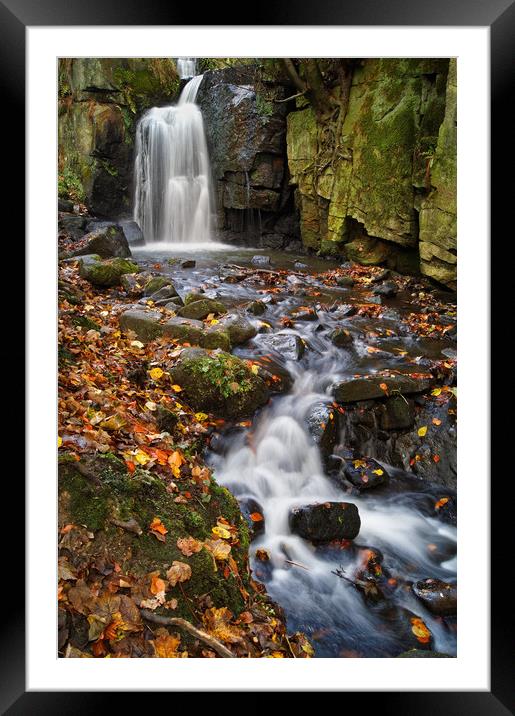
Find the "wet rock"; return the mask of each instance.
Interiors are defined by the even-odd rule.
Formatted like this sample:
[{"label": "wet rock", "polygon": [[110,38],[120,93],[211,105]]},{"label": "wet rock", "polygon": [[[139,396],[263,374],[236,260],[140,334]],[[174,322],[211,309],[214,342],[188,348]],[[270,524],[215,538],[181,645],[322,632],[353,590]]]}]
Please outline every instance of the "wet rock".
[{"label": "wet rock", "polygon": [[265,521],[262,507],[253,497],[246,497],[239,501],[241,512],[247,523],[251,539],[252,540],[265,532]]},{"label": "wet rock", "polygon": [[292,531],[307,540],[318,542],[325,542],[343,539],[353,539],[358,535],[361,524],[358,510],[355,504],[344,502],[327,502],[323,503],[296,507],[291,510],[289,517],[289,524]]},{"label": "wet rock", "polygon": [[164,287],[168,287],[172,285],[170,278],[166,276],[162,275],[153,276],[147,281],[144,288],[144,296],[150,296],[158,291]]},{"label": "wet rock", "polygon": [[159,306],[160,305],[164,304],[164,306],[167,310],[176,311],[178,307],[179,307],[183,306],[183,302],[181,298],[177,296],[166,302],[160,302],[162,301],[157,302]]},{"label": "wet rock", "polygon": [[270,256],[256,255],[252,257],[251,262],[253,265],[258,266],[266,267],[271,265],[271,260]]},{"label": "wet rock", "polygon": [[119,223],[130,246],[140,246],[145,244],[144,237],[140,227],[138,223],[132,220],[121,220]]},{"label": "wet rock", "polygon": [[121,278],[121,285],[130,296],[139,296],[143,295],[143,292],[147,283],[153,278],[153,274],[147,271],[145,271],[138,273],[124,274]]},{"label": "wet rock", "polygon": [[156,421],[158,428],[161,432],[167,432],[172,435],[178,423],[178,416],[173,412],[162,405],[158,405],[155,412]]},{"label": "wet rock", "polygon": [[185,269],[190,268],[195,268],[196,264],[196,261],[192,259],[188,259],[190,260],[186,260],[181,263],[181,268]]},{"label": "wet rock", "polygon": [[204,291],[202,288],[195,288],[184,295],[184,306],[199,300],[203,297]]},{"label": "wet rock", "polygon": [[172,298],[178,297],[176,290],[172,284],[164,286],[155,292],[150,295],[150,299],[155,303],[162,301],[168,301]]},{"label": "wet rock", "polygon": [[[385,397],[386,393],[390,393],[397,391],[403,394],[410,394],[419,393],[429,389],[432,383],[432,378],[413,378],[409,376],[399,374],[390,377],[380,376],[365,376],[341,382],[333,387],[333,393],[337,401],[343,403],[374,399]],[[386,386],[386,390],[380,387],[381,384]]]},{"label": "wet rock", "polygon": [[294,267],[296,270],[300,270],[307,269],[308,267],[308,265],[304,263],[297,261],[294,263]]},{"label": "wet rock", "polygon": [[226,313],[226,308],[222,303],[213,299],[205,298],[200,298],[200,299],[186,304],[176,313],[183,317],[197,320],[206,318],[211,313],[217,315]]},{"label": "wet rock", "polygon": [[395,658],[454,658],[449,655],[444,653],[429,650],[415,649],[411,649],[400,654]]},{"label": "wet rock", "polygon": [[398,291],[397,285],[392,281],[385,281],[385,282],[373,289],[373,293],[380,296],[387,297],[394,297],[397,295]]},{"label": "wet rock", "polygon": [[319,403],[311,407],[306,417],[308,429],[314,441],[318,445],[324,462],[330,456],[338,439],[339,431],[339,414],[332,406],[325,403]]},{"label": "wet rock", "polygon": [[177,361],[169,370],[173,382],[180,385],[183,390],[181,396],[192,408],[214,414],[222,418],[237,419],[249,416],[268,401],[269,392],[263,380],[253,373],[247,363],[232,355],[221,351],[209,352],[203,349],[188,348],[183,351]]},{"label": "wet rock", "polygon": [[412,590],[415,595],[431,613],[440,616],[454,616],[457,612],[457,585],[445,582],[438,579],[429,579],[419,581],[412,585]]},{"label": "wet rock", "polygon": [[78,216],[73,214],[74,215],[64,215],[59,218],[58,223],[58,229],[59,233],[67,233],[73,240],[77,240],[84,236],[86,232],[86,218],[82,216]]},{"label": "wet rock", "polygon": [[147,342],[154,340],[163,334],[163,327],[159,322],[161,318],[161,314],[155,311],[148,311],[136,309],[131,309],[121,314],[119,321],[121,330],[125,332],[132,330],[140,341]]},{"label": "wet rock", "polygon": [[373,283],[377,283],[382,281],[388,277],[390,276],[390,270],[388,269],[384,269],[372,276],[372,281]]},{"label": "wet rock", "polygon": [[446,495],[437,500],[434,505],[434,514],[444,522],[456,526],[457,524],[457,502],[455,497]]},{"label": "wet rock", "polygon": [[280,393],[289,390],[293,384],[293,380],[289,372],[282,366],[269,357],[267,357],[266,363],[255,362],[254,365],[256,365],[258,369],[258,374],[266,384],[270,391],[274,393]]},{"label": "wet rock", "polygon": [[334,312],[335,318],[344,318],[353,316],[357,313],[357,309],[355,306],[348,304],[340,304],[336,306]]},{"label": "wet rock", "polygon": [[257,300],[252,302],[248,305],[246,310],[256,316],[262,315],[267,309],[266,305],[263,301]]},{"label": "wet rock", "polygon": [[210,349],[220,349],[229,352],[232,347],[232,342],[228,331],[223,328],[225,327],[217,326],[211,326],[203,334],[200,344],[202,347]]},{"label": "wet rock", "polygon": [[330,339],[335,346],[340,347],[346,347],[352,345],[353,341],[352,334],[347,330],[341,327],[337,327],[332,331],[330,335]]},{"label": "wet rock", "polygon": [[415,417],[413,403],[399,395],[395,395],[387,399],[387,400],[377,408],[379,419],[379,424],[383,430],[396,430],[409,428],[413,425]]},{"label": "wet rock", "polygon": [[433,637],[431,632],[427,625],[421,617],[405,608],[386,604],[376,610],[390,627],[398,642],[403,653],[411,649],[427,650],[431,652],[433,645]]},{"label": "wet rock", "polygon": [[127,259],[121,258],[117,258],[105,260],[97,259],[93,257],[82,257],[79,263],[79,273],[81,277],[87,280],[95,286],[102,287],[110,287],[119,285],[123,274],[130,274],[134,273],[138,270],[138,266]]},{"label": "wet rock", "polygon": [[234,346],[240,345],[246,342],[252,338],[257,334],[257,329],[249,320],[242,315],[237,313],[228,314],[220,319],[219,325],[220,329],[227,331],[230,337],[231,345]]},{"label": "wet rock", "polygon": [[340,287],[350,288],[354,286],[355,285],[355,281],[349,276],[338,276],[336,279],[336,284]]},{"label": "wet rock", "polygon": [[388,480],[388,474],[382,466],[372,458],[364,457],[346,461],[344,467],[344,472],[347,479],[356,487],[360,490],[364,490],[373,488],[383,484]]},{"label": "wet rock", "polygon": [[73,253],[76,255],[97,254],[103,258],[117,257],[126,258],[132,255],[126,238],[120,225],[113,225],[103,229],[99,229],[84,236],[85,246]]},{"label": "wet rock", "polygon": [[182,342],[187,342],[193,345],[201,345],[204,332],[204,325],[201,321],[177,316],[171,318],[163,325],[163,334]]},{"label": "wet rock", "polygon": [[280,354],[283,360],[300,360],[304,353],[305,349],[304,343],[298,334],[290,333],[278,333],[274,334],[268,335],[263,339],[263,343],[272,350]]},{"label": "wet rock", "polygon": [[301,307],[291,312],[290,316],[293,321],[316,321],[318,318],[317,312],[313,308],[309,307]]},{"label": "wet rock", "polygon": [[287,278],[287,282],[289,285],[294,287],[304,285],[305,282],[300,278],[299,277],[292,274],[289,274]]}]

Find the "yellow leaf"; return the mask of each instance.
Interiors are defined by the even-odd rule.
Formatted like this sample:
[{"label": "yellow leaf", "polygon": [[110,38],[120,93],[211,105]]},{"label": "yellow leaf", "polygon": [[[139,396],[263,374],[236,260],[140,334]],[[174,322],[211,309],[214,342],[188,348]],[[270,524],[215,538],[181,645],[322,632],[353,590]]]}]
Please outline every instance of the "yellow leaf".
[{"label": "yellow leaf", "polygon": [[202,412],[197,412],[199,413],[195,413],[195,418],[198,422],[202,422],[206,420],[208,417],[208,415]]},{"label": "yellow leaf", "polygon": [[251,367],[251,370],[253,374],[258,375],[259,371],[259,367],[255,364],[254,363]]},{"label": "yellow leaf", "polygon": [[62,445],[62,441],[63,442],[61,437],[59,435],[58,437],[58,442],[57,440],[58,447],[59,449]]},{"label": "yellow leaf", "polygon": [[212,533],[219,537],[223,539],[230,539],[231,535],[231,534],[228,530],[223,527],[219,525],[216,526],[212,528]]},{"label": "yellow leaf", "polygon": [[181,392],[182,390],[181,386],[175,384],[171,386],[173,391],[177,393]]},{"label": "yellow leaf", "polygon": [[215,540],[205,540],[205,546],[215,559],[221,561],[227,559],[231,551],[231,546],[225,542],[219,539]]},{"label": "yellow leaf", "polygon": [[143,347],[144,349],[144,345],[141,341],[135,340],[133,341],[131,341],[130,345],[134,347],[142,349]]},{"label": "yellow leaf", "polygon": [[431,395],[435,396],[439,396],[440,395],[442,391],[441,388],[435,388],[431,391]]},{"label": "yellow leaf", "polygon": [[372,473],[377,475],[379,476],[383,474],[383,470],[381,469],[375,469],[377,470],[373,470]]},{"label": "yellow leaf", "polygon": [[418,436],[423,437],[426,435],[427,431],[427,426],[423,426],[419,428],[417,432],[418,434]]},{"label": "yellow leaf", "polygon": [[161,368],[157,367],[154,368],[148,371],[150,376],[153,380],[158,380],[163,376],[164,372]]},{"label": "yellow leaf", "polygon": [[151,458],[148,454],[141,450],[138,450],[134,456],[134,458],[139,464],[144,465],[149,462]]}]

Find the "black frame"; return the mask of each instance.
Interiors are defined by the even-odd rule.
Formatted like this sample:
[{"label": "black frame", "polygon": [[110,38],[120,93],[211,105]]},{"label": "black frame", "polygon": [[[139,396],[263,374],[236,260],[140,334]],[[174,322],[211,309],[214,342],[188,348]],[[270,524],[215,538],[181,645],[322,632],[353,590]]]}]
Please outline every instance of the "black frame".
[{"label": "black frame", "polygon": [[[509,153],[513,153],[512,116],[508,109],[512,85],[510,81],[515,30],[515,2],[511,0],[343,0],[337,4],[330,0],[294,2],[273,0],[268,11],[257,5],[248,25],[294,25],[481,26],[490,28],[491,38],[492,146],[498,152],[492,152],[491,167],[494,177],[501,162],[509,168],[508,175],[512,177],[514,163],[509,161]],[[101,25],[197,25],[200,6],[179,7],[167,0],[87,0],[0,0],[0,83],[3,109],[0,116],[5,124],[3,135],[12,154],[11,162],[5,161],[7,200],[2,203],[18,218],[18,231],[25,211],[25,203],[21,188],[24,184],[25,130],[23,120],[25,106],[25,30],[26,26]],[[492,506],[497,517],[492,522],[492,571],[500,580],[491,595],[491,692],[368,692],[365,701],[359,693],[345,692],[345,708],[351,700],[387,713],[427,715],[441,713],[446,715],[499,716],[515,712],[512,665],[513,649],[506,621],[512,611],[511,592],[504,585],[512,570],[504,561],[512,556],[502,552],[509,543],[510,520],[501,519],[501,505],[506,503],[505,487],[492,484]],[[21,598],[2,611],[0,662],[0,713],[19,714],[62,713],[89,714],[113,701],[109,694],[96,692],[25,692],[25,621],[24,604]],[[500,219],[513,204],[511,182],[498,179],[491,197],[491,235],[500,235]],[[207,5],[202,8],[204,26],[235,25],[234,16],[221,6]],[[9,480],[9,502],[21,516],[24,502],[24,487],[20,476],[11,469],[4,477]],[[23,536],[10,540],[8,564],[19,580],[24,553]],[[509,425],[498,424],[491,456],[509,443]],[[12,364],[22,365],[21,347],[24,341],[22,333],[20,343],[10,346]],[[264,695],[253,702],[261,711],[271,707]],[[10,405],[21,403],[19,387],[13,387]],[[15,253],[18,263],[23,249],[18,245]],[[18,489],[17,500],[10,492]],[[499,482],[512,476],[505,473]]]}]

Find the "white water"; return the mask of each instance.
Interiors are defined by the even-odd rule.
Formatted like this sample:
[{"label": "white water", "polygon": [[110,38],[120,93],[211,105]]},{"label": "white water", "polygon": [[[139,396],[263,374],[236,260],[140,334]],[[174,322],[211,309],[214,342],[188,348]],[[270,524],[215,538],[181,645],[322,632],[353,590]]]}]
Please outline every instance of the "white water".
[{"label": "white water", "polygon": [[[361,519],[361,529],[355,544],[381,550],[390,573],[413,582],[430,576],[453,581],[456,568],[455,558],[437,565],[427,548],[437,537],[452,544],[456,541],[456,530],[425,515],[400,494],[362,497],[347,494],[324,474],[319,452],[306,427],[305,418],[311,406],[329,398],[324,389],[335,367],[330,349],[311,369],[306,370],[291,362],[287,365],[296,378],[291,394],[277,397],[261,413],[250,430],[236,438],[226,456],[213,456],[217,481],[226,486],[242,501],[252,497],[261,506],[265,521],[265,533],[252,543],[251,555],[258,549],[266,549],[270,556],[265,579],[268,593],[287,611],[290,629],[299,629],[308,634],[321,630],[327,632],[318,645],[317,656],[336,656],[355,651],[365,656],[381,656],[399,653],[399,627],[394,624],[385,628],[384,617],[364,602],[361,593],[333,573],[343,567],[348,578],[352,579],[363,565],[362,556],[351,551],[328,551],[324,553],[291,532],[287,515],[293,506],[329,501],[348,501],[357,504]],[[456,639],[410,593],[399,585],[391,599],[397,607],[407,609],[423,618],[433,634],[434,648],[450,654],[454,653]],[[253,571],[263,570],[263,564],[253,559]]]},{"label": "white water", "polygon": [[168,107],[155,107],[146,112],[140,120],[136,132],[135,187],[134,219],[140,226],[146,243],[184,244],[198,244],[210,242],[212,232],[212,194],[208,153],[201,111],[195,103],[197,92],[202,79],[201,75],[195,77],[184,87],[177,105]]},{"label": "white water", "polygon": [[177,69],[180,79],[188,79],[196,75],[196,58],[185,57],[183,58],[177,58]]}]

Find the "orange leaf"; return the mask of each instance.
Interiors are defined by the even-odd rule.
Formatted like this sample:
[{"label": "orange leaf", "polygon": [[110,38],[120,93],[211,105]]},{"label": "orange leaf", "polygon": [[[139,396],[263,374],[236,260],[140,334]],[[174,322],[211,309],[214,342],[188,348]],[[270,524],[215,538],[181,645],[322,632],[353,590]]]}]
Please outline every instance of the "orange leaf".
[{"label": "orange leaf", "polygon": [[264,520],[263,515],[257,512],[254,512],[250,514],[250,519],[254,522],[259,522]]}]

